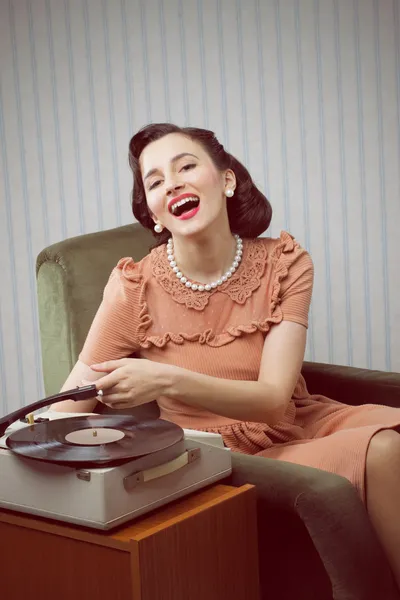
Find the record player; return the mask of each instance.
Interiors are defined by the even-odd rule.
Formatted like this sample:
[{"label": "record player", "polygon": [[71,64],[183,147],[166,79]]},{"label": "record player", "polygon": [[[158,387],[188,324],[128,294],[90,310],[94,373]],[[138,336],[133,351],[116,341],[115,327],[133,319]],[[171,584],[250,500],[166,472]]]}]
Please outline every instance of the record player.
[{"label": "record player", "polygon": [[60,393],[20,409],[0,419],[0,507],[103,530],[111,529],[163,505],[228,476],[231,472],[231,452],[223,446],[221,436],[182,429],[177,425],[160,419],[140,421],[128,415],[108,415],[65,413],[48,410],[33,418],[34,412],[63,399],[82,400],[99,395],[94,384]]}]

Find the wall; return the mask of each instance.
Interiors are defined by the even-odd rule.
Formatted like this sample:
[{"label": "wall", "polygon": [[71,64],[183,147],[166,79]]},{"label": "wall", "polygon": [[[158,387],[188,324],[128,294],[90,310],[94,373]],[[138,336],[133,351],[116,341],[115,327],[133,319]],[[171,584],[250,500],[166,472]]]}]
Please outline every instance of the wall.
[{"label": "wall", "polygon": [[0,5],[0,256],[2,277],[0,327],[0,412],[4,413],[38,398],[43,393],[35,286],[35,257],[43,247],[67,237],[131,222],[129,199],[131,180],[127,164],[127,146],[131,134],[149,121],[165,120],[212,128],[231,152],[244,161],[274,206],[274,221],[268,233],[276,237],[281,229],[289,230],[313,254],[316,276],[307,352],[308,359],[388,370],[400,370],[400,288],[398,263],[400,102],[399,0],[3,0]]}]

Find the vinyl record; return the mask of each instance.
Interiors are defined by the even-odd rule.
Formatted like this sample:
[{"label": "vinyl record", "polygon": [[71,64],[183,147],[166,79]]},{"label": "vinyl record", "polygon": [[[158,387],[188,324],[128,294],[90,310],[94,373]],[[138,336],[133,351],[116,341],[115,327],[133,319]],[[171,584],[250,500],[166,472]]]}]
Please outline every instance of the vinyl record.
[{"label": "vinyl record", "polygon": [[160,419],[141,421],[126,415],[95,415],[56,419],[47,422],[37,423],[17,430],[9,435],[6,441],[7,446],[16,454],[35,459],[78,466],[105,466],[120,463],[167,448],[184,438],[183,430],[176,424]]}]

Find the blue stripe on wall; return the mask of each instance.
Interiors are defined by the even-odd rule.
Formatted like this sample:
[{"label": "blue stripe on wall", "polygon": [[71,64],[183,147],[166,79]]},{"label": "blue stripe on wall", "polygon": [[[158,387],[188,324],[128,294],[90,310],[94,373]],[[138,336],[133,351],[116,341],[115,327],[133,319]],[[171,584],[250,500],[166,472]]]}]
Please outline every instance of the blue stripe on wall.
[{"label": "blue stripe on wall", "polygon": [[[400,9],[400,4],[397,0],[393,0],[393,22],[394,30],[395,52],[395,64],[397,77],[396,78],[396,89],[397,111],[397,119],[398,127],[397,131],[398,173],[400,173],[400,15],[399,17]],[[399,176],[397,198],[400,198],[400,178]]]},{"label": "blue stripe on wall", "polygon": [[74,74],[75,71],[74,66],[72,45],[71,24],[69,0],[64,0],[64,9],[66,32],[67,45],[68,67],[70,94],[70,101],[72,114],[73,128],[74,150],[75,165],[77,181],[78,201],[79,226],[78,233],[82,234],[86,231],[84,213],[84,204],[82,178],[81,155],[77,105],[76,96],[76,88]]},{"label": "blue stripe on wall", "polygon": [[201,0],[197,0],[197,20],[199,37],[200,59],[201,76],[202,84],[202,100],[204,120],[204,128],[209,128],[208,111],[207,84],[207,80],[205,64],[204,32],[203,27],[203,21],[202,2]]},{"label": "blue stripe on wall", "polygon": [[319,20],[319,0],[314,0],[315,32],[315,38],[317,65],[318,97],[319,111],[319,128],[320,144],[321,166],[322,190],[322,196],[324,227],[325,272],[326,290],[327,318],[327,332],[328,354],[329,362],[333,361],[333,346],[334,342],[333,337],[332,304],[331,295],[332,297],[331,280],[330,255],[329,249],[330,243],[328,213],[328,190],[326,176],[326,156],[325,133],[324,104],[323,81],[321,54],[320,23]]},{"label": "blue stripe on wall", "polygon": [[189,116],[189,104],[187,82],[187,65],[186,56],[187,54],[186,49],[185,28],[183,10],[183,1],[179,0],[178,10],[179,18],[180,51],[181,53],[181,70],[183,90],[183,94],[184,120],[184,125],[188,126],[190,121]]},{"label": "blue stripe on wall", "polygon": [[92,139],[93,165],[94,169],[98,223],[98,227],[100,230],[104,228],[103,207],[99,158],[98,137],[97,127],[96,104],[93,75],[92,56],[89,18],[88,9],[88,0],[83,0],[82,6],[85,30],[85,40],[86,62],[88,77],[90,108]]},{"label": "blue stripe on wall", "polygon": [[225,75],[224,54],[223,29],[221,5],[221,0],[217,0],[217,17],[218,37],[217,44],[218,42],[219,65],[220,76],[221,92],[223,131],[223,145],[229,146],[228,114],[226,91],[226,80]]},{"label": "blue stripe on wall", "polygon": [[8,409],[8,399],[7,384],[5,364],[4,356],[5,352],[5,348],[3,336],[3,327],[2,325],[3,321],[1,308],[2,308],[0,303],[0,398],[3,410],[4,409],[6,413]]},{"label": "blue stripe on wall", "polygon": [[369,270],[369,255],[368,232],[367,228],[368,224],[368,218],[366,202],[366,182],[365,163],[364,140],[364,118],[363,95],[363,89],[361,77],[360,35],[359,12],[359,1],[355,0],[354,9],[354,39],[356,55],[357,90],[358,110],[358,129],[359,137],[358,141],[360,166],[361,186],[362,224],[363,250],[364,262],[363,261],[364,277],[364,292],[365,314],[367,366],[371,369],[372,361],[371,328],[370,293]]},{"label": "blue stripe on wall", "polygon": [[47,31],[47,38],[49,50],[50,65],[54,122],[57,161],[57,165],[59,192],[59,198],[61,213],[61,229],[63,238],[67,237],[67,223],[65,197],[63,169],[63,160],[62,145],[60,135],[60,123],[58,111],[59,102],[58,101],[57,73],[55,65],[54,46],[51,17],[51,9],[50,0],[46,0],[45,4]]},{"label": "blue stripe on wall", "polygon": [[385,366],[386,370],[391,370],[391,342],[390,319],[389,292],[388,261],[387,243],[386,206],[386,187],[385,164],[385,147],[383,118],[381,69],[382,69],[380,51],[379,10],[378,0],[373,1],[374,12],[375,64],[377,83],[378,128],[379,169],[380,191],[379,201],[380,205],[381,227],[382,265],[382,287],[384,299],[384,325],[386,333],[385,346]]},{"label": "blue stripe on wall", "polygon": [[334,0],[333,4],[334,12],[335,42],[336,75],[337,95],[339,118],[338,124],[339,128],[340,152],[340,176],[342,196],[341,198],[342,210],[343,241],[344,263],[345,296],[346,302],[346,309],[345,313],[346,325],[347,359],[346,364],[352,364],[353,360],[352,335],[351,302],[351,281],[349,269],[350,264],[349,247],[349,233],[347,213],[348,207],[347,188],[346,183],[347,179],[346,162],[346,151],[344,129],[344,118],[343,95],[342,93],[343,83],[342,79],[340,34],[339,11],[339,7],[338,0]]},{"label": "blue stripe on wall", "polygon": [[284,229],[289,231],[291,228],[290,218],[289,197],[288,162],[287,157],[287,149],[286,142],[287,138],[286,117],[284,86],[284,67],[282,53],[282,37],[279,0],[275,0],[274,4],[276,29],[277,35],[277,74],[279,94],[279,104],[280,118],[282,137],[282,143],[281,147],[282,155],[283,184],[284,196]]},{"label": "blue stripe on wall", "polygon": [[[26,252],[30,264],[29,275],[30,309],[32,322],[34,361],[35,367],[36,393],[40,393],[42,389],[42,371],[40,358],[41,354],[39,339],[39,332],[38,319],[36,305],[36,289],[34,272],[35,258],[32,246],[31,217],[31,212],[29,201],[27,174],[26,155],[24,138],[23,117],[21,102],[21,95],[19,75],[14,9],[11,0],[9,5],[10,23],[10,30],[12,45],[12,59],[14,74],[14,82],[16,105],[16,111],[18,119],[17,127],[18,131],[19,155],[21,170],[21,178],[23,197]],[[12,236],[12,229],[8,231]]]},{"label": "blue stripe on wall", "polygon": [[[310,219],[308,179],[307,171],[308,167],[307,155],[306,132],[305,122],[304,89],[302,47],[302,42],[300,16],[300,0],[296,0],[294,8],[295,35],[296,43],[297,67],[297,84],[299,92],[299,115],[301,146],[301,153],[302,195],[305,233],[305,247],[310,253],[311,249]],[[308,337],[309,359],[315,361],[314,330],[314,319],[313,302],[310,308]]]},{"label": "blue stripe on wall", "polygon": [[[268,132],[266,114],[265,70],[263,56],[263,47],[262,22],[260,6],[260,0],[255,0],[255,6],[256,24],[255,24],[257,43],[257,65],[259,85],[260,103],[260,120],[261,124],[260,128],[262,151],[262,160],[264,179],[264,191],[268,198],[269,196],[269,187],[270,183],[269,168],[269,163],[268,159],[269,155],[268,144]],[[266,230],[269,231],[270,227]]]},{"label": "blue stripe on wall", "polygon": [[245,88],[246,88],[245,73],[243,57],[243,42],[241,10],[241,5],[240,0],[236,0],[236,20],[238,44],[238,57],[239,63],[240,85],[241,112],[243,148],[243,153],[245,164],[249,166],[248,132],[247,131],[247,112]]},{"label": "blue stripe on wall", "polygon": [[163,0],[159,0],[158,4],[159,10],[160,34],[162,49],[162,53],[163,75],[165,107],[166,119],[169,123],[171,120],[171,110],[170,103],[169,84],[168,61],[168,56],[165,31],[165,26],[164,5]]},{"label": "blue stripe on wall", "polygon": [[45,239],[44,242],[47,246],[50,242],[50,234],[47,204],[47,195],[45,169],[44,152],[43,146],[40,98],[39,88],[37,74],[37,63],[35,41],[33,26],[32,4],[32,0],[27,0],[29,36],[31,67],[33,82],[33,97],[35,112],[36,138],[39,167],[41,205]]},{"label": "blue stripe on wall", "polygon": [[126,7],[126,0],[121,0],[121,17],[122,23],[124,58],[124,67],[125,75],[126,93],[127,111],[128,127],[129,131],[128,136],[132,136],[134,132],[134,121],[133,117],[134,95],[132,83],[132,78],[134,73],[132,68],[131,55],[128,32],[128,17]]},{"label": "blue stripe on wall", "polygon": [[[18,309],[20,305],[19,300],[19,296],[16,277],[14,275],[17,271],[15,251],[15,239],[13,234],[12,199],[12,195],[9,174],[7,144],[4,125],[3,102],[2,84],[0,79],[0,139],[4,178],[3,182],[4,186],[5,210],[6,214],[6,226],[7,244],[10,262],[11,280],[11,294],[12,314],[11,318],[14,326],[15,336],[15,342],[17,353],[17,361],[16,378],[20,399],[24,398],[25,380],[23,364],[22,360],[19,358],[23,356],[22,349],[22,340],[20,322]],[[6,415],[9,407],[8,400],[8,396],[4,395],[2,410]],[[10,319],[7,314],[8,321]]]},{"label": "blue stripe on wall", "polygon": [[113,93],[112,68],[110,62],[110,57],[111,53],[110,49],[108,23],[107,6],[107,0],[102,0],[102,5],[101,13],[103,24],[103,28],[105,51],[106,74],[109,120],[111,153],[112,159],[113,180],[114,194],[113,202],[116,214],[116,226],[121,225],[122,221],[121,216],[121,204],[119,178],[117,150],[116,145],[116,132],[114,103],[113,98]]},{"label": "blue stripe on wall", "polygon": [[142,45],[143,67],[145,83],[146,101],[147,123],[152,122],[152,108],[150,90],[150,79],[148,57],[148,43],[147,38],[146,17],[145,0],[140,0],[140,11],[141,25]]}]

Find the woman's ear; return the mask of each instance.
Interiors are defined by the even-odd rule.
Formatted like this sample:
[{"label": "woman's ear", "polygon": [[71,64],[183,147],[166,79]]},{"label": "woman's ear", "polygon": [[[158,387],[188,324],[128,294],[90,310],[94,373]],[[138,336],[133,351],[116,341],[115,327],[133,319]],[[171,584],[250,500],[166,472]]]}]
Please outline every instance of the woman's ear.
[{"label": "woman's ear", "polygon": [[228,169],[225,173],[224,179],[225,187],[230,189],[234,191],[236,187],[236,177],[234,172],[230,169]]}]

